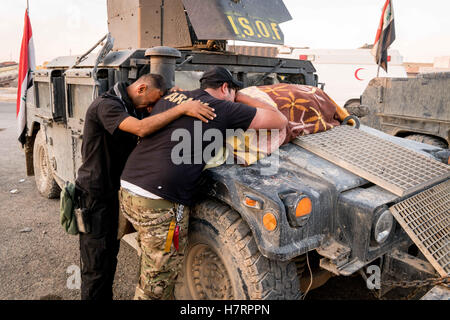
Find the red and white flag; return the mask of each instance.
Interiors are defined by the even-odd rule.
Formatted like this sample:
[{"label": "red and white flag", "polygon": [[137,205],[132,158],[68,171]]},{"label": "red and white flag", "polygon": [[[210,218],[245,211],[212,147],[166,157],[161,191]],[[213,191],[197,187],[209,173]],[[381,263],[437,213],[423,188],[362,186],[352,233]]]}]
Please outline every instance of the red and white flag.
[{"label": "red and white flag", "polygon": [[26,117],[26,107],[25,109],[27,90],[32,86],[31,71],[35,71],[35,54],[33,42],[31,25],[27,9],[25,13],[24,31],[22,40],[20,56],[19,71],[18,81],[17,104],[16,112],[18,133],[19,141],[23,144],[25,141]]},{"label": "red and white flag", "polygon": [[375,41],[373,46],[372,53],[375,57],[377,65],[380,65],[387,73],[388,53],[388,49],[390,45],[394,42],[395,38],[395,34],[394,13],[393,7],[392,0],[386,0],[382,13],[380,24],[378,28]]}]

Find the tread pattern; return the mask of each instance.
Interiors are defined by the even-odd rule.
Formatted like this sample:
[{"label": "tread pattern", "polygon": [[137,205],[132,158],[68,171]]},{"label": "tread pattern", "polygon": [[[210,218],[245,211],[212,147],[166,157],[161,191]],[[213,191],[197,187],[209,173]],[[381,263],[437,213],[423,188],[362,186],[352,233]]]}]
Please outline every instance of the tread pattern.
[{"label": "tread pattern", "polygon": [[57,199],[60,195],[61,189],[52,176],[48,176],[46,177],[39,173],[41,172],[42,168],[40,168],[38,156],[38,149],[42,147],[45,151],[47,155],[47,167],[51,169],[51,165],[48,159],[48,151],[46,145],[45,137],[44,132],[40,130],[37,135],[34,143],[33,158],[34,171],[36,183],[37,188],[41,195],[49,199]]},{"label": "tread pattern", "polygon": [[448,148],[447,144],[437,138],[431,136],[419,134],[412,134],[414,135],[409,135],[405,137],[407,139],[423,143],[435,146],[442,148]]},{"label": "tread pattern", "polygon": [[262,255],[259,251],[251,231],[246,222],[241,218],[239,214],[228,206],[214,200],[209,199],[196,205],[191,213],[192,218],[206,220],[218,230],[221,238],[221,242],[227,245],[241,268],[242,272],[242,277],[246,285],[250,299],[255,300],[299,300],[301,295],[299,281],[297,274],[297,269],[295,263],[291,261],[285,262],[276,261],[268,259]]}]

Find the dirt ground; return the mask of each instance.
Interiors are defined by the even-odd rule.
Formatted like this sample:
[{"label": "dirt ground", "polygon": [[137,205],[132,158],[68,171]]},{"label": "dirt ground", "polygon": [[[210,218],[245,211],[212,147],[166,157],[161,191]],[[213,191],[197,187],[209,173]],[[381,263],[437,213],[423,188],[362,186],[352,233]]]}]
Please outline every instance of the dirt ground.
[{"label": "dirt ground", "polygon": [[15,102],[15,101],[17,94],[17,88],[11,87],[0,87],[0,102]]},{"label": "dirt ground", "polygon": [[[35,187],[34,177],[26,177],[25,157],[17,141],[15,111],[15,104],[9,97],[9,102],[0,102],[0,300],[43,299],[52,299],[75,300],[80,298],[80,290],[68,289],[67,282],[70,275],[67,271],[70,266],[79,266],[78,237],[67,235],[59,224],[59,200],[49,200],[41,197]],[[326,285],[309,293],[306,299],[319,300],[375,299],[360,276],[347,278],[332,278]],[[115,299],[132,299],[137,278],[138,266],[138,258],[136,252],[127,244],[122,241],[114,287]],[[391,299],[401,299],[405,293],[391,295]],[[15,188],[18,193],[11,193]]]},{"label": "dirt ground", "polygon": [[[15,103],[0,102],[0,258],[0,299],[14,300],[51,298],[72,300],[80,298],[80,291],[67,289],[67,280],[71,274],[67,273],[68,268],[73,265],[79,266],[79,260],[78,237],[67,235],[59,224],[59,200],[51,200],[42,198],[36,190],[34,177],[26,177],[25,158],[17,139],[15,113]],[[138,259],[134,249],[123,243],[120,250],[114,290],[116,299],[129,299],[133,297],[137,273]],[[29,232],[20,232],[27,228],[32,230]],[[19,192],[14,194],[10,191],[15,189]]]}]

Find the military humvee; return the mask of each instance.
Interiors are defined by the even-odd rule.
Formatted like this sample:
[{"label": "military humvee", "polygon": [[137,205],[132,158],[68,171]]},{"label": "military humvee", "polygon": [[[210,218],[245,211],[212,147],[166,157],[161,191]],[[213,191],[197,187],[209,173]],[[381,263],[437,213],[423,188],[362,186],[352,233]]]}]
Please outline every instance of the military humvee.
[{"label": "military humvee", "polygon": [[421,74],[416,78],[405,79],[401,78],[376,78],[371,81],[361,97],[361,103],[368,112],[367,116],[362,118],[362,122],[372,127],[393,135],[445,148],[450,147],[450,90],[450,72]]},{"label": "military humvee", "polygon": [[[342,126],[325,133],[300,138],[252,166],[225,165],[205,171],[201,187],[205,199],[193,207],[190,220],[189,245],[175,294],[178,299],[299,299],[303,293],[324,284],[332,275],[348,276],[363,271],[365,267],[376,264],[382,269],[382,280],[409,280],[437,277],[448,270],[448,244],[448,227],[449,167],[432,159],[429,151],[436,150],[425,145],[390,137],[367,127],[359,129]],[[34,86],[27,94],[27,139],[25,147],[27,172],[35,175],[37,188],[42,195],[49,198],[56,197],[65,181],[74,181],[81,162],[80,148],[83,137],[84,115],[94,97],[109,89],[118,81],[131,81],[148,72],[159,72],[184,90],[196,88],[202,72],[215,65],[225,66],[247,85],[284,82],[317,86],[318,80],[313,66],[309,61],[245,56],[226,52],[224,39],[257,40],[279,44],[284,38],[277,24],[289,20],[290,16],[282,1],[227,0],[125,1],[109,0],[108,4],[109,28],[116,41],[114,51],[108,53],[108,41],[97,59],[95,54],[78,57],[59,57],[50,62],[46,69],[34,72]],[[432,245],[415,233],[407,234],[393,216],[405,203],[417,205],[405,211],[421,223],[420,230],[432,239]],[[401,171],[406,165],[420,169],[416,176]],[[298,210],[304,198],[311,204],[309,210]],[[417,246],[426,254],[432,265],[421,257]],[[277,169],[270,174],[260,174],[269,167]],[[369,168],[357,170],[357,165],[370,164]],[[390,289],[382,283],[381,294]],[[178,52],[160,45],[179,48]],[[325,150],[315,150],[316,146],[325,146]],[[384,149],[389,150],[388,155],[381,155]],[[401,189],[402,183],[412,187]],[[338,160],[350,155],[353,159]],[[420,204],[427,203],[426,212]],[[369,177],[362,171],[373,172]],[[394,161],[382,162],[384,157]],[[315,142],[308,139],[323,139]]]}]

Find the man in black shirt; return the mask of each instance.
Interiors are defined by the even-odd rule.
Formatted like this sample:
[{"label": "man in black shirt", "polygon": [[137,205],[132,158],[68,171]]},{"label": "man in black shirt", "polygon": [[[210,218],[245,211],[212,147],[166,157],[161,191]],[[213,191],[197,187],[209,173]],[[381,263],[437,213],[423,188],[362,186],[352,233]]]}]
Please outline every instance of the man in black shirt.
[{"label": "man in black shirt", "polygon": [[[180,268],[187,239],[188,219],[188,209],[184,207],[192,205],[194,195],[201,173],[210,157],[205,158],[204,151],[211,142],[206,136],[213,133],[218,140],[225,141],[226,129],[284,129],[288,121],[276,108],[254,101],[256,108],[240,103],[235,103],[237,89],[243,85],[234,79],[229,71],[219,66],[205,73],[201,81],[201,89],[187,92],[175,92],[161,99],[153,110],[153,114],[164,112],[187,100],[200,101],[212,107],[218,117],[204,124],[187,117],[182,117],[174,121],[161,130],[143,139],[130,155],[121,177],[120,205],[121,211],[133,224],[137,230],[141,249],[141,277],[136,290],[135,299],[168,299],[172,297],[174,282]],[[187,148],[180,156],[177,146],[181,136],[191,138]],[[238,96],[237,100],[250,101],[249,97]],[[215,141],[220,146],[221,142]],[[174,249],[171,245],[173,240]]]},{"label": "man in black shirt", "polygon": [[81,207],[88,212],[86,222],[90,229],[89,233],[80,233],[80,249],[82,282],[81,287],[81,298],[92,300],[112,300],[112,286],[117,263],[117,255],[119,248],[119,240],[117,240],[118,216],[119,209],[118,192],[120,185],[120,177],[127,158],[136,145],[138,137],[144,137],[162,128],[171,122],[183,116],[190,116],[195,117],[203,121],[212,120],[215,116],[211,108],[194,101],[188,102],[166,112],[142,119],[141,112],[146,110],[150,111],[153,106],[160,98],[165,90],[163,78],[158,75],[146,74],[129,86],[124,83],[118,83],[109,91],[96,99],[87,110],[83,134],[82,155],[83,164],[79,169],[76,183]]}]

